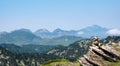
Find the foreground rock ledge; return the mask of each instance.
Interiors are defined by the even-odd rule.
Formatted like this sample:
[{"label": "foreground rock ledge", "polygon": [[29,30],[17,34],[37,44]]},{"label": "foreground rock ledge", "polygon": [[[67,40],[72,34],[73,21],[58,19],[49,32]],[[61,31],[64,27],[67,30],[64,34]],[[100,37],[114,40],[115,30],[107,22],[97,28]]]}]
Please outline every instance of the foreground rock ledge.
[{"label": "foreground rock ledge", "polygon": [[109,62],[115,62],[120,61],[120,51],[117,51],[116,48],[111,47],[113,46],[106,46],[104,45],[99,47],[97,46],[90,46],[90,48],[87,54],[86,54],[82,57],[79,59],[79,63],[80,62],[82,66],[109,66],[108,63]]}]

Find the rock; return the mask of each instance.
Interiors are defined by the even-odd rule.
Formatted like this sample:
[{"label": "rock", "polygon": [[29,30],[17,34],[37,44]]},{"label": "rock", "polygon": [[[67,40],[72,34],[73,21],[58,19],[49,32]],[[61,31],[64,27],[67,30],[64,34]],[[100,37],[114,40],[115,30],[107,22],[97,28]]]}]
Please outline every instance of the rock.
[{"label": "rock", "polygon": [[[101,56],[105,59],[110,61],[118,61],[116,60],[110,56],[106,54],[106,53],[99,49],[95,47],[91,47],[92,51],[93,51]],[[108,59],[108,58],[109,58],[110,59]]]},{"label": "rock", "polygon": [[79,62],[84,66],[94,66],[92,64],[88,63],[86,59],[83,57],[81,58],[80,58]]},{"label": "rock", "polygon": [[100,66],[107,65],[103,62],[105,62],[102,58],[92,51],[91,50],[85,55],[84,56],[88,61],[89,62],[94,66]]},{"label": "rock", "polygon": [[120,61],[120,52],[117,51],[113,48],[109,46],[101,46],[100,48],[105,51],[109,53],[114,56],[114,57],[119,59]]},{"label": "rock", "polygon": [[116,50],[114,50],[116,49],[111,46],[107,46],[109,45],[105,46],[104,45],[102,46],[91,46],[87,54],[84,55],[84,56],[80,58],[79,62],[80,62],[82,66],[109,66],[108,62],[112,62],[110,61],[115,62],[120,61],[120,52]]}]

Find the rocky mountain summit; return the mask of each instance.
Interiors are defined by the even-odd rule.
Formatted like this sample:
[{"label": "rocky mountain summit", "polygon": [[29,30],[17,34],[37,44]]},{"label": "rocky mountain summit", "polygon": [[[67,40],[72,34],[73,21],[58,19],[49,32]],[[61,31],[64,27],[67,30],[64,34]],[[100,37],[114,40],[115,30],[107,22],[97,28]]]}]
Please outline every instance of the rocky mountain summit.
[{"label": "rocky mountain summit", "polygon": [[120,62],[119,64],[120,60],[120,47],[119,43],[112,43],[111,45],[107,45],[97,46],[90,46],[89,50],[87,54],[83,55],[84,56],[80,58],[79,61],[80,62],[82,66],[114,66],[112,65],[116,66],[120,66]]}]

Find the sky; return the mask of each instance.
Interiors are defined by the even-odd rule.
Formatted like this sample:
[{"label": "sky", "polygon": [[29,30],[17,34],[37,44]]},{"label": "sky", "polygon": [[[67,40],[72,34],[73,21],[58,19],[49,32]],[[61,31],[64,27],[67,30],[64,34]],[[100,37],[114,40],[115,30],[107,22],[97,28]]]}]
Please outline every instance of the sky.
[{"label": "sky", "polygon": [[52,31],[57,28],[60,28],[66,30],[77,30],[83,28],[87,26],[95,25],[99,25],[103,27],[110,28],[120,29],[120,0],[0,0],[0,32],[3,31],[10,31],[23,28],[30,29],[30,30],[35,31],[42,28],[45,28],[51,31]]}]

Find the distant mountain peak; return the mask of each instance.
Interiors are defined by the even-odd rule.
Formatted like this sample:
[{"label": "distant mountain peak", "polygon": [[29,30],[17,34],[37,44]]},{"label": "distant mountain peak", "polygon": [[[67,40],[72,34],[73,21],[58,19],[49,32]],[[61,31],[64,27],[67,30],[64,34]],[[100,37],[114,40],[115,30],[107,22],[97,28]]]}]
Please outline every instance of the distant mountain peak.
[{"label": "distant mountain peak", "polygon": [[58,29],[54,29],[57,30],[63,30],[59,28],[56,28]]},{"label": "distant mountain peak", "polygon": [[40,29],[35,32],[49,32],[47,29],[43,28],[44,29]]},{"label": "distant mountain peak", "polygon": [[56,29],[52,32],[58,32],[65,31],[59,28]]},{"label": "distant mountain peak", "polygon": [[100,28],[104,28],[98,25],[93,25],[91,26],[86,27],[89,28],[95,28],[99,29]]},{"label": "distant mountain peak", "polygon": [[21,29],[20,29],[12,31],[12,32],[16,32],[20,31],[25,32],[32,32],[28,29],[23,28]]},{"label": "distant mountain peak", "polygon": [[106,28],[102,27],[98,25],[94,25],[86,27],[80,30],[82,30],[93,31],[91,30],[95,31],[98,30],[96,31],[103,30],[109,30]]},{"label": "distant mountain peak", "polygon": [[95,27],[101,27],[98,25],[91,25]]}]

